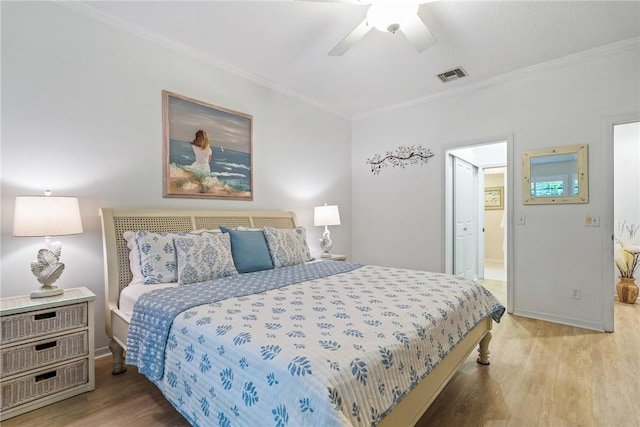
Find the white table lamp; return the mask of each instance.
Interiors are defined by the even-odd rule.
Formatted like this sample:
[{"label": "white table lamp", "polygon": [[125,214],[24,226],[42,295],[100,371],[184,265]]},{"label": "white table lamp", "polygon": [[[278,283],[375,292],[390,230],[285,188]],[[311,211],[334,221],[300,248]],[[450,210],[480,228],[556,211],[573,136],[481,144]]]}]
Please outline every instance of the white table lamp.
[{"label": "white table lamp", "polygon": [[340,219],[338,205],[331,205],[327,206],[326,203],[324,206],[314,207],[314,226],[324,226],[325,228],[322,239],[320,239],[320,245],[323,252],[321,256],[323,258],[330,258],[331,256],[329,252],[333,243],[330,237],[330,232],[327,226],[334,225],[340,225]]},{"label": "white table lamp", "polygon": [[62,294],[64,290],[52,285],[61,275],[64,269],[64,264],[60,262],[61,246],[59,242],[51,243],[51,236],[79,234],[83,231],[78,201],[77,197],[54,197],[48,196],[16,196],[13,229],[13,236],[45,237],[45,248],[39,250],[36,261],[31,263],[31,270],[42,287],[30,294],[31,298],[49,297]]}]

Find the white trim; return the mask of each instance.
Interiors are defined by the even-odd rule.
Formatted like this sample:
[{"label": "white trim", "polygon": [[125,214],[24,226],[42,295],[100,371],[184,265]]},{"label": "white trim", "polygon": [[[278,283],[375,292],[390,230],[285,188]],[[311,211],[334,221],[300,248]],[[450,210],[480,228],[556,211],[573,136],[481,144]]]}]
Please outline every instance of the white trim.
[{"label": "white trim", "polygon": [[443,156],[443,170],[445,175],[444,180],[443,199],[443,210],[444,226],[442,232],[442,240],[444,243],[444,253],[442,271],[449,274],[453,274],[453,261],[454,257],[453,252],[453,208],[453,168],[454,156],[449,152],[453,149],[458,147],[443,147],[444,156]]},{"label": "white trim", "polygon": [[478,166],[478,192],[477,223],[476,232],[478,239],[476,269],[478,278],[485,279],[485,269],[484,267],[487,260],[485,250],[485,221],[484,198],[485,182],[484,165]]},{"label": "white trim", "polygon": [[518,310],[512,314],[519,316],[561,324],[571,326],[602,332],[605,332],[601,324],[597,322],[585,321],[569,317],[555,315],[541,312],[525,310]]},{"label": "white trim", "polygon": [[312,106],[345,119],[351,120],[351,115],[293,91],[285,88],[261,77],[231,65],[219,62],[198,50],[181,43],[176,42],[151,31],[144,30],[128,22],[98,10],[82,2],[74,1],[53,0],[55,3],[73,10],[91,18],[131,34],[147,40],[181,54],[264,87]]},{"label": "white trim", "polygon": [[454,89],[446,90],[407,102],[392,105],[378,109],[358,114],[350,114],[336,109],[256,75],[228,64],[219,62],[197,50],[183,44],[172,41],[154,32],[143,30],[123,20],[96,9],[82,2],[58,0],[52,0],[57,4],[66,7],[84,15],[182,54],[257,84],[335,115],[352,121],[379,113],[402,109],[427,103],[439,99],[479,89],[502,84],[511,81],[526,77],[537,72],[549,70],[595,58],[629,50],[636,50],[640,48],[640,36],[563,57],[484,79],[476,83]]},{"label": "white trim", "polygon": [[514,219],[515,215],[514,208],[515,204],[514,179],[515,160],[514,159],[514,135],[510,133],[507,137],[507,160],[506,183],[504,191],[504,197],[506,201],[504,205],[507,211],[506,225],[507,239],[507,252],[506,256],[507,260],[506,266],[507,282],[507,312],[512,314],[515,309],[514,302],[515,288],[515,269],[514,254],[515,250],[514,241],[515,230],[514,225]]},{"label": "white trim", "polygon": [[111,353],[108,347],[106,346],[104,347],[96,348],[95,351],[95,359],[98,359],[106,357],[111,357]]},{"label": "white trim", "polygon": [[375,110],[363,113],[353,115],[352,120],[363,118],[383,112],[388,112],[412,107],[428,103],[443,98],[493,86],[499,85],[527,77],[536,73],[543,71],[547,71],[582,62],[596,58],[631,50],[638,50],[640,47],[640,37],[633,38],[613,43],[604,46],[573,54],[560,58],[490,77],[472,84],[449,90],[445,90],[425,97],[402,103],[395,104]]}]

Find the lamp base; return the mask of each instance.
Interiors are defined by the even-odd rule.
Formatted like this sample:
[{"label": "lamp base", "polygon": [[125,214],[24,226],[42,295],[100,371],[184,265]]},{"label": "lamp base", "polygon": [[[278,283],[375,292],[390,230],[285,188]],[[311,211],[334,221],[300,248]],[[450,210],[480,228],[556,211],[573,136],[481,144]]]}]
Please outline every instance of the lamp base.
[{"label": "lamp base", "polygon": [[37,290],[30,293],[30,298],[42,298],[55,296],[60,295],[64,293],[63,289],[52,286],[43,286]]},{"label": "lamp base", "polygon": [[333,243],[330,237],[330,231],[329,231],[327,226],[325,226],[325,230],[323,234],[323,237],[324,238],[320,239],[320,246],[323,252],[322,253],[321,258],[330,258],[331,256],[329,253]]}]

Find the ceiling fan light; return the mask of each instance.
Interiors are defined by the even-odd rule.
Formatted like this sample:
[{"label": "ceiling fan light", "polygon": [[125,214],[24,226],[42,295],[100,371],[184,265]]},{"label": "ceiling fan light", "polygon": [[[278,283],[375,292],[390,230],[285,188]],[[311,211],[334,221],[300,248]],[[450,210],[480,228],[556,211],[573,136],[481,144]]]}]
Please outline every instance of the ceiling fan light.
[{"label": "ceiling fan light", "polygon": [[369,25],[374,27],[380,31],[386,32],[387,31],[395,33],[403,24],[407,18],[417,14],[418,8],[418,3],[402,2],[395,3],[391,2],[384,2],[380,3],[372,3],[367,12],[367,21]]}]

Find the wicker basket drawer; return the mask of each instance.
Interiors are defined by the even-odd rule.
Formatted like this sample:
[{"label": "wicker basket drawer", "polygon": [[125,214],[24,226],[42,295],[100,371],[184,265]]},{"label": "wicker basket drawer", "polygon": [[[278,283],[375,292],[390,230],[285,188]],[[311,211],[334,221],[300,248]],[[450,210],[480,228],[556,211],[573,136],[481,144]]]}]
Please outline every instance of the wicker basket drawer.
[{"label": "wicker basket drawer", "polygon": [[10,347],[3,347],[0,351],[1,356],[0,377],[5,377],[19,373],[49,365],[81,356],[88,355],[88,331],[82,331],[54,338],[45,339],[27,344]]},{"label": "wicker basket drawer", "polygon": [[88,363],[87,359],[74,362],[51,369],[46,369],[31,375],[20,377],[10,381],[3,381],[0,390],[0,397],[1,405],[0,410],[4,411],[8,409],[79,385],[86,384],[89,380]]},{"label": "wicker basket drawer", "polygon": [[0,344],[5,344],[29,338],[41,336],[87,325],[87,303],[80,303],[78,304],[69,305],[5,316],[1,318],[1,330]]}]

